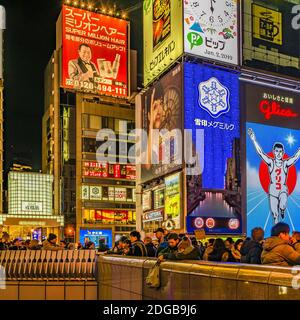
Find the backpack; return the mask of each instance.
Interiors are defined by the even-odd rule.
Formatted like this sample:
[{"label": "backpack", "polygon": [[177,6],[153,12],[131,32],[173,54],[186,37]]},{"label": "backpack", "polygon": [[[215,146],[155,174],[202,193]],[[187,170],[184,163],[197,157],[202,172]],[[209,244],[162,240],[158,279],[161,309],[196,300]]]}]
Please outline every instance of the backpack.
[{"label": "backpack", "polygon": [[151,288],[159,288],[160,286],[160,261],[157,261],[155,265],[150,269],[146,278],[146,286],[150,287]]}]

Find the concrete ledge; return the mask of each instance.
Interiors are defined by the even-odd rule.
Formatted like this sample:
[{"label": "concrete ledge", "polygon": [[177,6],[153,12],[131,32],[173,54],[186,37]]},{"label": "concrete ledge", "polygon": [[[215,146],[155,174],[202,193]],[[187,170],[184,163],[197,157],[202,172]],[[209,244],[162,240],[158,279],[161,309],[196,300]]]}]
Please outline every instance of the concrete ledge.
[{"label": "concrete ledge", "polygon": [[[171,261],[161,263],[161,285],[159,289],[149,288],[145,285],[145,280],[150,269],[155,264],[156,260],[148,258],[134,258],[110,256],[101,256],[98,262],[98,271],[99,290],[98,295],[100,299],[130,299],[159,300],[230,300],[234,299],[239,300],[272,300],[276,299],[280,300],[285,299],[295,300],[300,299],[300,290],[293,289],[293,284],[298,283],[295,280],[295,272],[292,268],[242,264],[232,263],[217,263],[198,261],[183,261],[179,262]],[[300,270],[299,272],[299,288],[300,286]]]}]

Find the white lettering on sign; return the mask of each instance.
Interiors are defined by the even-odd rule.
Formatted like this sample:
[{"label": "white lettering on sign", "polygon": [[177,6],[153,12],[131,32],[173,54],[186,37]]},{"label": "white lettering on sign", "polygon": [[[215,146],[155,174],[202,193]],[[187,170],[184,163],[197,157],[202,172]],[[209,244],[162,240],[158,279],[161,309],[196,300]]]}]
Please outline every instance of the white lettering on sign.
[{"label": "white lettering on sign", "polygon": [[43,203],[41,202],[29,202],[26,201],[22,202],[22,211],[25,212],[29,212],[27,211],[34,212],[42,212],[43,210]]}]

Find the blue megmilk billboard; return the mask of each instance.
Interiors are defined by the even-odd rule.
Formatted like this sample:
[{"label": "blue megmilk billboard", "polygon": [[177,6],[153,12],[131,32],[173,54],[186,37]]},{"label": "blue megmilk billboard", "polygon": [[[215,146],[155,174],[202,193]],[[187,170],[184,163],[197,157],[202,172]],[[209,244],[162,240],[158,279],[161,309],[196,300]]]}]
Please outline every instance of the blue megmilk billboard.
[{"label": "blue megmilk billboard", "polygon": [[240,141],[239,81],[239,73],[187,62],[184,67],[185,106],[184,119],[185,129],[189,129],[192,137],[192,153],[200,169],[200,174],[187,174],[187,218],[186,222],[188,233],[198,229],[205,229],[207,234],[242,234],[241,195]]}]

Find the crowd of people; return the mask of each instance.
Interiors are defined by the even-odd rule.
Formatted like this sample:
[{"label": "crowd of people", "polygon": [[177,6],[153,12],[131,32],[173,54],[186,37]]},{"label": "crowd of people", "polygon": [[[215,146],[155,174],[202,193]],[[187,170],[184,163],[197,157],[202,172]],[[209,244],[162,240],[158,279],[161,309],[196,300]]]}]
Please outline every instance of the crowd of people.
[{"label": "crowd of people", "polygon": [[[291,266],[300,264],[300,232],[293,232],[291,236],[289,225],[281,222],[273,226],[271,230],[271,237],[265,239],[263,229],[259,227],[253,229],[251,233],[251,238],[242,238],[235,241],[230,237],[224,240],[220,238],[211,238],[205,243],[199,241],[193,236],[168,231],[162,228],[158,228],[155,232],[155,236],[154,240],[147,235],[142,241],[140,232],[136,231],[132,231],[129,237],[124,236],[115,242],[114,246],[111,250],[103,243],[99,244],[98,251],[106,254],[110,254],[143,257],[156,257],[159,261],[168,260],[199,260],[219,262],[229,262],[255,264],[262,264],[282,266]],[[40,246],[37,240],[26,240],[24,243],[17,238],[10,243],[8,234],[4,234],[0,240],[0,250],[58,250],[69,249],[67,250],[82,249],[95,250],[95,244],[92,242],[88,242],[83,245],[71,243],[67,244],[63,239],[58,243],[56,234],[49,234],[48,238]]]},{"label": "crowd of people", "polygon": [[224,240],[220,238],[211,238],[206,242],[197,241],[195,237],[184,234],[171,233],[159,227],[155,232],[156,241],[154,242],[151,237],[145,237],[143,242],[141,239],[141,234],[137,231],[133,231],[130,235],[130,239],[123,237],[115,243],[114,248],[105,253],[110,254],[149,257],[157,257],[160,261],[167,260],[199,260],[219,262],[230,262],[252,264],[262,264],[282,266],[291,266],[300,264],[300,232],[294,231],[291,236],[289,225],[281,222],[273,226],[271,232],[271,237],[264,239],[264,229],[258,227],[253,229],[251,233],[251,238],[238,239],[235,241],[230,237]]},{"label": "crowd of people", "polygon": [[3,233],[2,238],[0,238],[0,250],[75,250],[75,249],[79,250],[84,249],[91,250],[95,250],[95,243],[91,242],[92,241],[87,242],[83,245],[80,243],[68,243],[64,240],[60,240],[58,243],[58,239],[57,235],[50,233],[46,240],[44,240],[41,245],[38,240],[32,239],[34,240],[27,240],[23,241],[18,238],[11,241],[10,237],[7,233]]}]

